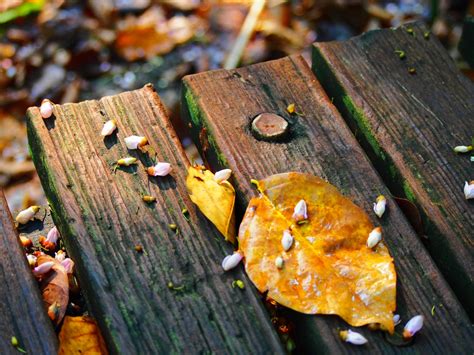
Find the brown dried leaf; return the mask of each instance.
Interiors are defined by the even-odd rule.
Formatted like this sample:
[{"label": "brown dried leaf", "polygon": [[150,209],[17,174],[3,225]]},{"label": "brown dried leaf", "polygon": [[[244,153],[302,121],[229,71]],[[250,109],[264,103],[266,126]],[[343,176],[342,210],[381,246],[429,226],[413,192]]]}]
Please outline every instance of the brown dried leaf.
[{"label": "brown dried leaf", "polygon": [[47,255],[40,255],[37,260],[38,265],[52,261],[54,264],[51,271],[42,278],[40,286],[44,302],[48,311],[48,315],[57,326],[62,320],[66,311],[69,299],[69,290],[68,277],[65,269],[58,260]]},{"label": "brown dried leaf", "polygon": [[[351,325],[358,326],[377,322],[392,333],[394,328],[393,315],[396,305],[396,276],[393,261],[383,241],[371,250],[366,245],[368,236],[374,227],[366,213],[338,191],[335,187],[317,177],[306,174],[290,172],[271,176],[259,182],[260,197],[251,199],[239,231],[239,248],[245,258],[245,268],[250,278],[260,292],[268,292],[268,296],[283,305],[300,312],[310,314],[335,314],[340,316]],[[307,222],[302,224],[295,223],[292,217],[295,205],[302,199],[306,202],[308,214]],[[292,247],[285,252],[282,246],[282,237],[285,230],[290,230],[294,240]],[[279,256],[284,260],[283,267],[278,268],[276,260]]]},{"label": "brown dried leaf", "polygon": [[74,317],[66,316],[60,333],[59,334],[59,348],[58,355],[73,354],[108,354],[107,348],[98,328],[94,320],[88,317]]}]

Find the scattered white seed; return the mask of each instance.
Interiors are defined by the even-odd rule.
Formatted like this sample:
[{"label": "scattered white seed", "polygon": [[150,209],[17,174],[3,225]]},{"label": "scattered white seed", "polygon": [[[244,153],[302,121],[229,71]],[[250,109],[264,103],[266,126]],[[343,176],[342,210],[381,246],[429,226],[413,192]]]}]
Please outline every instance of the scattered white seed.
[{"label": "scattered white seed", "polygon": [[66,259],[66,254],[63,250],[59,250],[59,251],[55,253],[55,259],[59,261],[60,262],[61,262]]},{"label": "scattered white seed", "polygon": [[117,127],[116,125],[116,121],[112,119],[112,120],[107,121],[104,125],[101,132],[101,136],[105,136],[103,137],[110,135],[115,131]]},{"label": "scattered white seed", "polygon": [[132,135],[133,136],[126,137],[124,140],[127,147],[129,149],[133,150],[146,145],[148,142],[147,138],[142,136],[138,136]]},{"label": "scattered white seed", "polygon": [[291,247],[293,243],[294,239],[294,238],[289,230],[284,230],[281,242],[284,251],[288,251]]},{"label": "scattered white seed", "polygon": [[136,163],[137,161],[137,159],[133,157],[128,157],[120,159],[117,162],[118,165],[125,166],[129,166]]},{"label": "scattered white seed", "polygon": [[471,162],[474,162],[474,156],[471,156],[470,159]]},{"label": "scattered white seed", "polygon": [[46,262],[38,266],[33,269],[33,274],[36,276],[42,275],[48,273],[51,269],[54,264],[53,260],[49,262]]},{"label": "scattered white seed", "polygon": [[32,254],[27,254],[27,260],[30,267],[34,267],[36,265],[37,257]]},{"label": "scattered white seed", "polygon": [[423,326],[424,317],[421,315],[416,315],[408,321],[404,328],[403,335],[404,339],[408,339],[414,336]]},{"label": "scattered white seed", "polygon": [[394,326],[398,326],[396,325],[400,324],[401,320],[401,318],[399,314],[395,314],[393,317]]},{"label": "scattered white seed", "polygon": [[48,232],[47,236],[46,241],[50,242],[54,244],[56,244],[58,239],[60,236],[59,232],[55,226]]},{"label": "scattered white seed", "polygon": [[226,271],[230,270],[234,268],[239,264],[243,257],[241,253],[237,251],[232,254],[225,257],[222,262],[222,266],[225,271]]},{"label": "scattered white seed", "polygon": [[170,163],[164,162],[158,162],[155,166],[147,168],[147,171],[148,175],[153,176],[165,176],[169,174],[171,172],[172,168]]},{"label": "scattered white seed", "polygon": [[40,113],[43,119],[46,119],[52,116],[53,110],[52,102],[50,100],[46,99],[44,99],[41,104],[40,109]]},{"label": "scattered white seed", "polygon": [[340,331],[339,334],[340,338],[344,341],[355,345],[362,345],[367,343],[368,342],[366,338],[362,335],[359,333],[355,332],[351,330],[343,330],[345,331]]},{"label": "scattered white seed", "polygon": [[282,269],[283,267],[284,261],[282,257],[280,256],[278,256],[275,260],[275,264],[278,269]]},{"label": "scattered white seed", "polygon": [[230,178],[232,171],[231,169],[222,169],[224,170],[217,171],[214,175],[214,180],[218,183],[220,183],[226,181]]},{"label": "scattered white seed", "polygon": [[367,240],[367,247],[369,248],[373,248],[381,241],[382,237],[382,232],[381,227],[375,227],[370,233]]},{"label": "scattered white seed", "polygon": [[379,195],[376,200],[376,203],[374,203],[373,208],[374,211],[376,215],[380,218],[381,218],[385,211],[387,202],[386,198],[382,195]]},{"label": "scattered white seed", "polygon": [[464,191],[465,199],[473,199],[474,197],[474,180],[472,181],[469,182],[469,184],[466,180],[464,187]]},{"label": "scattered white seed", "polygon": [[30,207],[22,211],[17,215],[15,220],[20,224],[25,224],[34,218],[34,217],[39,210],[41,208],[38,206],[30,206]]},{"label": "scattered white seed", "polygon": [[71,274],[73,273],[74,264],[73,260],[69,258],[65,258],[62,262],[61,260],[61,265],[65,268],[66,272],[66,273]]},{"label": "scattered white seed", "polygon": [[470,151],[474,148],[471,146],[457,146],[454,148],[454,152],[459,153],[465,153]]},{"label": "scattered white seed", "polygon": [[306,220],[308,217],[307,212],[307,208],[306,203],[303,199],[299,201],[294,208],[294,212],[292,216],[293,219],[297,222],[304,220]]}]

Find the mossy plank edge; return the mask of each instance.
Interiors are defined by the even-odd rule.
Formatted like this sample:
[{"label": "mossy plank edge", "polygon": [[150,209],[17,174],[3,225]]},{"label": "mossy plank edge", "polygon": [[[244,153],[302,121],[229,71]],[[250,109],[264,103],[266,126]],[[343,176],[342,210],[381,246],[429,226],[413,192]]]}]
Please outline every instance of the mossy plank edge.
[{"label": "mossy plank edge", "polygon": [[5,354],[12,354],[18,352],[12,345],[11,341],[12,337],[16,337],[20,348],[31,354],[51,354],[57,352],[58,342],[51,322],[48,316],[40,293],[39,286],[26,261],[24,250],[20,243],[15,225],[2,189],[0,189],[0,249],[2,253],[0,260],[0,353]]},{"label": "mossy plank edge", "polygon": [[[233,172],[232,180],[237,192],[239,209],[244,210],[256,192],[249,179],[261,179],[272,174],[295,170],[310,173],[323,177],[336,186],[367,212],[374,222],[383,226],[387,243],[395,260],[399,281],[397,291],[397,311],[405,320],[418,313],[426,315],[424,334],[410,347],[403,349],[404,352],[438,351],[453,344],[453,336],[460,340],[456,344],[461,352],[466,352],[470,345],[465,340],[472,336],[471,324],[465,313],[411,227],[393,200],[389,198],[388,212],[380,221],[373,215],[372,204],[378,194],[390,195],[352,134],[303,59],[299,55],[232,70],[220,70],[188,76],[183,79],[187,98],[193,98],[189,112],[183,116],[193,125],[208,127],[221,154],[225,156],[229,167]],[[297,351],[310,352],[346,352],[350,349],[338,339],[338,329],[348,328],[338,317],[322,316],[308,316],[293,314],[296,321]],[[248,128],[252,118],[264,111],[280,115],[290,122],[290,132],[286,141],[276,143],[256,140]],[[403,351],[392,346],[368,332],[366,328],[358,328],[370,340],[365,350],[350,348],[351,351],[397,352]],[[433,304],[443,304],[435,322],[430,313]],[[300,115],[290,115],[285,109],[289,103],[294,103]],[[199,129],[195,129],[193,137],[198,142]],[[453,335],[454,327],[459,334]]]},{"label": "mossy plank edge", "polygon": [[[396,80],[389,73],[399,70],[392,65],[393,58],[385,58],[392,56],[396,57],[395,66],[408,66],[404,61],[412,59],[419,68],[419,75],[425,75],[430,69],[434,72],[442,70],[452,74],[452,81],[459,82],[457,70],[439,44],[435,39],[423,39],[423,34],[426,30],[423,25],[415,23],[406,25],[395,30],[376,30],[345,42],[317,43],[313,46],[313,70],[329,96],[333,97],[334,103],[366,151],[379,173],[395,196],[406,197],[418,206],[429,238],[426,247],[463,304],[472,320],[474,316],[474,296],[472,239],[469,243],[469,225],[473,225],[473,205],[463,200],[462,187],[464,182],[462,178],[457,182],[458,186],[447,180],[448,189],[457,195],[455,202],[443,193],[442,179],[435,184],[417,161],[422,156],[413,148],[417,144],[424,145],[415,137],[411,136],[412,144],[403,143],[404,138],[399,136],[401,143],[397,146],[390,141],[394,132],[400,132],[406,125],[394,122],[389,124],[398,127],[398,131],[385,129],[388,113],[381,118],[381,112],[397,112],[396,100],[406,94],[399,91],[399,96],[384,96],[388,86],[417,87],[398,78],[399,83],[391,83]],[[462,161],[463,157],[455,157],[451,149],[456,145],[461,144],[459,140],[444,140],[440,137],[436,142],[431,142],[436,148],[422,157],[435,163],[444,159],[457,168],[460,176],[466,175],[460,172],[467,168],[468,162],[462,169],[459,164],[453,163],[453,157]],[[399,42],[392,46],[406,50],[407,59],[399,60],[394,52],[384,48],[370,58],[370,52],[393,37]],[[375,89],[370,92],[380,100],[369,103],[364,89],[355,86],[363,75],[365,81],[373,82]],[[417,100],[407,115],[412,116],[425,109],[429,102]],[[438,68],[426,58],[430,52],[433,57],[441,56],[446,63]],[[446,216],[446,208],[451,210],[460,204],[464,205],[457,215]],[[417,44],[412,45],[413,36],[407,33],[407,28],[413,28],[419,38]],[[366,77],[375,72],[381,80],[371,81]],[[364,69],[351,69],[359,61],[363,62]],[[416,129],[424,130],[420,125],[430,125],[420,120]],[[389,100],[396,108],[383,108]],[[458,132],[451,135],[458,138],[466,134]],[[422,90],[439,90],[426,85]],[[377,64],[376,59],[385,63],[385,67]],[[474,111],[472,104],[463,109]],[[441,114],[437,114],[437,120],[444,120]],[[405,95],[418,95],[417,91]],[[432,154],[439,154],[437,160]],[[407,81],[412,78],[407,74]],[[467,144],[471,141],[466,137]],[[439,113],[441,108],[437,107]]]},{"label": "mossy plank edge", "polygon": [[[114,353],[164,353],[203,352],[248,353],[252,351],[260,352],[283,353],[282,346],[256,290],[250,286],[242,290],[232,290],[231,281],[238,278],[250,283],[240,268],[224,274],[220,264],[223,257],[232,252],[232,248],[209,222],[199,216],[186,191],[185,180],[189,163],[161,103],[152,86],[147,85],[143,89],[76,104],[54,105],[54,116],[46,121],[40,117],[38,108],[30,108],[28,112],[28,135],[34,161],[47,196],[51,203],[54,221],[60,231],[69,253],[77,265],[77,274],[92,314],[97,320],[110,351]],[[146,135],[158,159],[170,162],[174,168],[171,176],[163,178],[149,178],[141,165],[148,166],[154,156],[126,150],[123,138],[132,134]],[[137,167],[113,170],[114,161],[128,155],[137,157],[141,164]],[[117,119],[118,135],[102,139],[100,131],[104,122],[112,118]],[[156,205],[147,205],[140,198],[144,191],[157,197]],[[169,227],[170,222],[178,225],[180,233],[176,234]],[[176,290],[168,288],[169,281],[185,288]],[[190,222],[181,213],[181,208],[188,208]],[[135,245],[142,245],[144,252],[137,253]]]}]

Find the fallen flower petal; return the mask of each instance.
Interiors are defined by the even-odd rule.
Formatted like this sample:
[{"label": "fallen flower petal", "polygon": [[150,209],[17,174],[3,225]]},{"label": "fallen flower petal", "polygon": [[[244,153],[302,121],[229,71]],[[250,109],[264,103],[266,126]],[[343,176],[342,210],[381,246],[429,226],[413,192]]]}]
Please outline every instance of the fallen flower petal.
[{"label": "fallen flower petal", "polygon": [[223,269],[226,271],[230,270],[234,268],[239,264],[243,257],[241,253],[239,252],[235,252],[231,255],[229,255],[224,258],[222,264]]},{"label": "fallen flower petal", "polygon": [[117,128],[115,120],[108,120],[104,125],[101,132],[101,136],[105,136],[104,137],[112,134],[116,129]]},{"label": "fallen flower petal", "polygon": [[296,205],[294,209],[294,214],[293,212],[292,218],[297,222],[308,219],[306,202],[302,199]]},{"label": "fallen flower petal", "polygon": [[218,183],[220,183],[224,181],[227,181],[231,175],[232,171],[231,169],[224,169],[219,171],[214,174],[214,180]]},{"label": "fallen flower petal", "polygon": [[275,260],[275,265],[278,269],[282,269],[283,267],[284,261],[282,257],[280,256],[278,256]]},{"label": "fallen flower petal", "polygon": [[56,244],[58,239],[60,236],[58,229],[55,227],[53,227],[48,233],[46,239],[46,241],[51,243]]},{"label": "fallen flower petal", "polygon": [[55,252],[55,259],[59,261],[60,262],[61,262],[66,259],[66,254],[63,250],[59,250],[56,254]]},{"label": "fallen flower petal", "polygon": [[370,233],[367,240],[367,247],[369,248],[373,248],[381,241],[382,237],[382,232],[381,227],[375,227]]},{"label": "fallen flower petal", "polygon": [[37,257],[31,254],[28,254],[27,256],[27,260],[30,267],[34,267],[36,265]]},{"label": "fallen flower petal", "polygon": [[401,323],[401,318],[399,314],[395,314],[393,317],[393,321],[395,326]]},{"label": "fallen flower petal", "polygon": [[386,199],[383,195],[379,195],[376,200],[376,203],[374,203],[374,207],[373,208],[376,215],[380,218],[381,218],[385,211],[386,207],[386,203],[387,203]]},{"label": "fallen flower petal", "polygon": [[54,264],[54,262],[50,261],[52,262],[45,262],[38,266],[33,269],[33,273],[35,276],[39,276],[47,273],[51,270]]},{"label": "fallen flower petal", "polygon": [[291,114],[295,113],[295,105],[296,104],[292,103],[288,105],[287,108],[287,112]]},{"label": "fallen flower petal", "polygon": [[124,140],[127,147],[129,149],[133,150],[146,145],[148,142],[147,138],[142,136],[138,136],[132,135],[133,136],[126,137]]},{"label": "fallen flower petal", "polygon": [[73,260],[69,258],[65,258],[62,262],[61,260],[61,265],[63,266],[66,271],[67,274],[72,274],[73,272],[74,264]]},{"label": "fallen flower petal", "polygon": [[118,165],[123,166],[129,166],[136,163],[137,161],[137,159],[133,157],[128,157],[120,159],[117,162]]},{"label": "fallen flower petal", "polygon": [[468,183],[467,181],[465,182],[464,189],[465,199],[473,199],[474,197],[474,180]]},{"label": "fallen flower petal", "polygon": [[44,99],[41,104],[40,109],[40,113],[43,119],[46,119],[52,116],[53,109],[52,102],[48,99]]},{"label": "fallen flower petal", "polygon": [[465,153],[470,151],[474,148],[471,146],[456,146],[453,150],[455,151],[453,152],[460,153]]},{"label": "fallen flower petal", "polygon": [[33,243],[32,243],[31,239],[28,238],[23,236],[20,236],[20,239],[21,243],[24,248],[28,248],[32,246]]},{"label": "fallen flower petal", "polygon": [[409,339],[413,337],[423,326],[424,317],[421,315],[417,315],[410,319],[404,327],[403,336],[405,339]]},{"label": "fallen flower petal", "polygon": [[148,195],[144,195],[143,197],[142,195],[142,200],[147,203],[152,203],[156,201],[156,197]]},{"label": "fallen flower petal", "polygon": [[368,342],[366,338],[359,333],[355,332],[351,330],[346,330],[348,331],[340,331],[339,334],[340,338],[344,341],[355,345],[362,345],[367,343]]},{"label": "fallen flower petal", "polygon": [[285,230],[283,233],[283,236],[281,242],[284,251],[288,251],[291,247],[293,243],[294,239],[289,230]]},{"label": "fallen flower petal", "polygon": [[41,208],[38,206],[32,206],[22,211],[17,215],[15,220],[20,224],[25,224],[33,218],[39,210]]},{"label": "fallen flower petal", "polygon": [[153,176],[165,176],[169,174],[171,172],[172,168],[170,163],[164,162],[158,162],[155,166],[147,168],[147,171],[148,175]]}]

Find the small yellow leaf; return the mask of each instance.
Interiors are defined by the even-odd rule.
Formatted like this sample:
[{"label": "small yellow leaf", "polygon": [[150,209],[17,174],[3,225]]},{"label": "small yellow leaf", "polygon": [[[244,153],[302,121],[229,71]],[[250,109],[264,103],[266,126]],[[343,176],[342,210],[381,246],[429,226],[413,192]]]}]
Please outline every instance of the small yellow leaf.
[{"label": "small yellow leaf", "polygon": [[[390,332],[394,330],[393,315],[396,304],[396,276],[393,260],[382,240],[372,249],[366,246],[368,235],[374,228],[367,214],[330,184],[319,178],[308,174],[291,172],[271,176],[258,182],[260,196],[251,200],[239,229],[239,249],[244,255],[246,272],[260,292],[268,292],[268,296],[282,305],[306,314],[335,314],[340,316],[353,327],[377,322]],[[304,223],[298,223],[297,217],[304,218]]]},{"label": "small yellow leaf", "polygon": [[108,352],[103,339],[97,326],[94,320],[88,317],[76,317],[66,316],[63,325],[59,334],[59,348],[58,355],[73,354],[108,354]]},{"label": "small yellow leaf", "polygon": [[186,184],[191,200],[198,206],[200,210],[217,228],[224,236],[226,240],[235,243],[236,232],[235,227],[234,205],[235,203],[235,191],[233,187],[229,182],[225,181],[219,183],[215,181],[213,173],[201,166],[189,167]]}]

